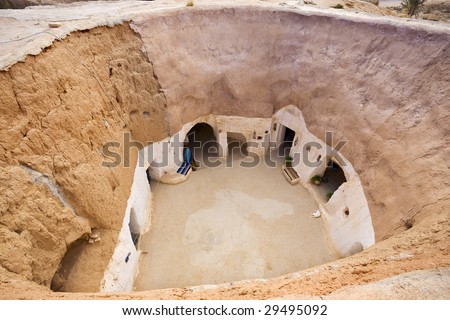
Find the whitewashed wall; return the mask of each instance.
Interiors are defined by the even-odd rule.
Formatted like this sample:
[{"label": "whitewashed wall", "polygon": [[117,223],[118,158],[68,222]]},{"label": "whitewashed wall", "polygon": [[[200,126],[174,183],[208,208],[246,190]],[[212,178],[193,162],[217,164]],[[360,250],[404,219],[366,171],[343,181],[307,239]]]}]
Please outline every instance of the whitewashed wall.
[{"label": "whitewashed wall", "polygon": [[[139,165],[139,158],[135,171],[134,178],[121,230],[119,234],[117,245],[104,276],[101,291],[109,292],[112,291],[129,291],[133,290],[133,284],[139,261],[140,251],[136,250],[135,246],[132,240],[129,226],[131,209],[136,213],[136,220],[140,234],[143,233],[150,218],[151,198],[150,186],[146,176],[146,169],[149,164],[141,159],[141,165]],[[141,150],[141,154],[146,152],[147,147]],[[124,261],[129,254],[128,262]]]},{"label": "whitewashed wall", "polygon": [[[342,257],[349,256],[369,247],[375,243],[373,227],[367,202],[359,179],[352,177],[351,180],[341,185],[339,189],[334,192],[330,200],[323,206],[324,210],[322,210],[325,227],[330,240],[338,254]],[[345,209],[349,212],[348,216],[344,213]]]},{"label": "whitewashed wall", "polygon": [[[218,141],[221,146],[222,153],[221,156],[225,158],[228,153],[227,136],[229,132],[242,134],[249,143],[248,151],[254,153],[261,155],[267,150],[268,144],[268,139],[265,138],[269,133],[271,120],[267,118],[250,118],[231,116],[216,116],[216,124],[218,129],[219,135]],[[257,138],[261,136],[261,140]]]},{"label": "whitewashed wall", "polygon": [[[375,243],[374,231],[369,209],[359,177],[349,161],[339,152],[334,151],[321,140],[307,130],[305,121],[300,110],[296,107],[291,105],[279,110],[272,118],[272,141],[278,146],[283,139],[280,135],[281,125],[288,127],[296,132],[294,141],[298,138],[296,145],[291,148],[291,155],[298,154],[307,156],[312,163],[321,154],[321,161],[319,166],[310,166],[302,158],[294,167],[301,179],[302,184],[310,191],[320,205],[322,216],[329,241],[339,256],[343,257],[348,256],[368,247]],[[313,190],[314,186],[309,181],[315,175],[323,175],[326,169],[327,164],[330,159],[336,160],[343,170],[347,181],[343,183],[327,203],[322,203],[318,196]],[[320,149],[314,148],[305,152],[306,146],[312,143],[321,145]],[[350,214],[348,216],[343,213],[347,208]],[[277,123],[277,129],[273,130],[273,123]]]}]

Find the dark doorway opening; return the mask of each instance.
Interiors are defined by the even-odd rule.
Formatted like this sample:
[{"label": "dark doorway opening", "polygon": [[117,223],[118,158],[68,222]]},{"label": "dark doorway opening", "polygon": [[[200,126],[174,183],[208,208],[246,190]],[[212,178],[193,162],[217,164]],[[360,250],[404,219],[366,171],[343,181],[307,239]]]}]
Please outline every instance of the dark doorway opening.
[{"label": "dark doorway opening", "polygon": [[327,165],[327,167],[324,173],[322,178],[323,186],[326,189],[329,199],[332,195],[343,183],[347,182],[344,171],[339,164],[332,160],[330,160]]},{"label": "dark doorway opening", "polygon": [[[50,287],[52,291],[59,292],[66,292],[70,291],[71,282],[71,275],[75,264],[78,258],[82,253],[85,248],[88,244],[84,236],[69,245],[65,254],[61,261],[55,274],[52,279]],[[69,285],[69,288],[66,286]]]},{"label": "dark doorway opening", "polygon": [[194,126],[193,126],[187,134],[184,145],[183,155],[187,154],[186,153],[186,149],[189,148],[192,156],[192,165],[197,166],[207,163],[209,159],[218,157],[219,153],[219,145],[216,139],[213,128],[209,124],[205,123],[198,123]]},{"label": "dark doorway opening", "polygon": [[295,136],[295,131],[285,126],[283,126],[279,129],[281,130],[280,135],[281,133],[282,139],[279,148],[279,152],[281,156],[288,156],[292,147]]},{"label": "dark doorway opening", "polygon": [[242,133],[231,132],[227,132],[227,142],[228,154],[227,159],[234,160],[241,159],[247,156],[248,155],[247,146],[247,141],[245,137]]},{"label": "dark doorway opening", "polygon": [[150,168],[149,166],[146,170],[146,177],[149,184],[151,183],[151,179]]},{"label": "dark doorway opening", "polygon": [[131,237],[133,243],[137,251],[138,247],[138,244],[140,236],[139,224],[138,223],[136,214],[133,208],[132,208],[130,212],[129,229],[130,229]]}]

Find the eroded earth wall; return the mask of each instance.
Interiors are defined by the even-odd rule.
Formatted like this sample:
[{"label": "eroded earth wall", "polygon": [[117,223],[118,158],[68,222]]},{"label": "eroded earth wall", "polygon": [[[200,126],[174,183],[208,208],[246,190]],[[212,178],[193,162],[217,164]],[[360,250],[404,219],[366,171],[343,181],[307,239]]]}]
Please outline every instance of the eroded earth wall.
[{"label": "eroded earth wall", "polygon": [[[122,133],[129,132],[132,139],[143,143],[160,139],[168,135],[164,119],[165,99],[154,76],[152,65],[143,53],[141,40],[126,24],[112,28],[102,27],[84,32],[74,32],[61,42],[57,41],[38,56],[29,56],[24,63],[17,63],[7,71],[0,71],[0,195],[0,277],[4,279],[25,278],[48,287],[67,248],[80,237],[83,248],[68,267],[74,281],[67,279],[60,289],[67,291],[98,291],[102,277],[113,251],[122,222],[133,177],[137,148],[131,148],[130,166],[106,167],[101,162],[114,160],[103,155],[102,146],[109,141],[123,141]],[[99,229],[102,241],[89,245],[83,238],[92,228]],[[123,155],[122,148],[110,149]]]}]

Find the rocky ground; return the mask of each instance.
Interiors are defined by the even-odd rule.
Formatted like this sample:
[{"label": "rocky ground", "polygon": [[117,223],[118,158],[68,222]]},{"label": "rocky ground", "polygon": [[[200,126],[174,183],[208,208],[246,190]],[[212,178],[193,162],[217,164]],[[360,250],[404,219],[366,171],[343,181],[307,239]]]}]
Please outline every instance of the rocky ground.
[{"label": "rocky ground", "polygon": [[[364,12],[379,15],[384,15],[400,17],[407,17],[405,10],[400,7],[401,0],[388,1],[382,0],[318,0],[289,0],[285,1],[279,0],[261,0],[267,2],[290,6],[311,6],[327,8],[336,7],[336,11],[340,9],[344,10]],[[427,0],[423,6],[418,11],[415,17],[421,19],[445,22],[450,22],[450,0]],[[6,9],[23,8],[29,6],[64,4],[83,1],[81,0],[0,0],[0,8]],[[199,0],[194,2],[203,3],[207,2],[216,3],[221,2],[219,0]],[[179,0],[176,2],[188,2],[184,0]],[[341,9],[339,5],[343,5]]]}]

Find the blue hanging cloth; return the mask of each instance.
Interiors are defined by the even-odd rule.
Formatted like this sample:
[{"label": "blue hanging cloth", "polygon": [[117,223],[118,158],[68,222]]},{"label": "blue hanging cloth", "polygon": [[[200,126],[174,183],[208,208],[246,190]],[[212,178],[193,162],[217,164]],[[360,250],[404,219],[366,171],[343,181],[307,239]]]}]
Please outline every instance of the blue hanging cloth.
[{"label": "blue hanging cloth", "polygon": [[192,159],[190,148],[186,148],[184,156],[184,160],[188,163],[190,164]]}]

